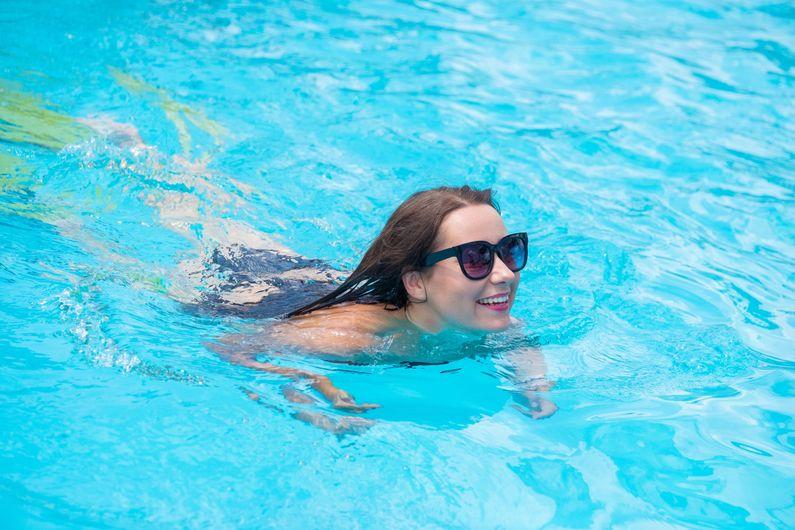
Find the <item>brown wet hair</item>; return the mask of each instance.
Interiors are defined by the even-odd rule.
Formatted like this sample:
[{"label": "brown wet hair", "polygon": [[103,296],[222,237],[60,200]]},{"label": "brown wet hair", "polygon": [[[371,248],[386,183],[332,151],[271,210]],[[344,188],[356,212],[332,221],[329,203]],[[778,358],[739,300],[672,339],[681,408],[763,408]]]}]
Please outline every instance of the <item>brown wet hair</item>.
[{"label": "brown wet hair", "polygon": [[288,318],[345,302],[370,303],[385,303],[385,309],[396,310],[405,307],[410,300],[402,281],[402,275],[409,271],[421,269],[424,258],[431,250],[442,222],[449,213],[461,207],[484,204],[491,206],[499,212],[499,207],[493,198],[491,189],[475,189],[468,186],[454,187],[445,186],[414,193],[393,212],[381,232],[367,250],[358,266],[344,282],[328,294],[287,314]]}]

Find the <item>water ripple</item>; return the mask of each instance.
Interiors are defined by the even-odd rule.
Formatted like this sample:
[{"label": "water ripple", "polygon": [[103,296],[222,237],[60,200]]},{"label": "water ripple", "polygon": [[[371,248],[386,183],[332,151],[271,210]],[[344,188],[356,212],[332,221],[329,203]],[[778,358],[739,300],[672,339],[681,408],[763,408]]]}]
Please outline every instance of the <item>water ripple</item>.
[{"label": "water ripple", "polygon": [[[795,325],[795,154],[795,46],[791,3],[575,1],[522,3],[438,1],[316,3],[231,2],[71,5],[52,17],[53,5],[12,1],[0,16],[0,286],[3,292],[0,383],[2,424],[11,426],[0,445],[0,482],[11,497],[11,522],[37,518],[94,524],[98,512],[126,527],[165,522],[182,526],[349,525],[380,526],[386,521],[438,527],[791,526],[792,413]],[[317,359],[280,359],[325,374],[361,399],[384,405],[352,442],[296,420],[277,376],[256,374],[224,362],[202,343],[242,327],[240,321],[187,314],[179,303],[200,292],[189,271],[208,251],[232,241],[255,247],[282,245],[350,270],[397,203],[421,187],[465,183],[494,188],[509,228],[529,231],[531,248],[514,314],[523,321],[512,335],[480,340],[426,339],[421,352],[438,364],[400,363],[386,342],[371,362],[353,368]],[[545,352],[558,414],[535,423],[523,414],[502,350],[538,346]],[[320,404],[300,410],[324,414],[328,425],[346,421]],[[387,500],[362,513],[361,498],[373,490]]]}]

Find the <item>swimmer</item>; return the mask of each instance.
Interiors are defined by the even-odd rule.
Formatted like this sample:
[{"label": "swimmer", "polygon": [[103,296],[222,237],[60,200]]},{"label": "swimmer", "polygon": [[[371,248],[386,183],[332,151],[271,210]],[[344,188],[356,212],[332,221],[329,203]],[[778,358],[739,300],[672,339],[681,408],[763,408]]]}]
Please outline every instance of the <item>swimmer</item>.
[{"label": "swimmer", "polygon": [[[343,362],[367,362],[368,351],[383,343],[383,337],[434,334],[449,330],[476,332],[501,332],[516,324],[510,313],[517,291],[521,270],[527,262],[527,237],[525,233],[508,233],[490,189],[479,190],[465,186],[436,188],[415,193],[395,210],[354,271],[341,283],[334,283],[334,272],[317,260],[294,259],[293,277],[277,282],[278,276],[264,275],[257,281],[248,276],[256,259],[242,266],[248,257],[279,259],[278,253],[254,255],[237,247],[237,260],[225,260],[224,265],[238,264],[237,278],[243,278],[247,286],[256,285],[249,299],[237,292],[238,299],[248,301],[238,304],[228,297],[215,306],[230,312],[237,306],[241,315],[246,313],[273,316],[273,312],[284,308],[284,300],[306,285],[327,290],[326,294],[295,306],[269,325],[258,328],[256,334],[237,334],[224,337],[213,348],[235,364],[307,381],[337,408],[360,412],[376,407],[372,404],[357,404],[349,394],[335,387],[327,377],[257,360],[256,355],[280,345]],[[504,356],[513,380],[528,406],[521,410],[535,419],[554,414],[556,406],[535,393],[549,389],[543,357],[536,347],[523,347]],[[271,293],[282,297],[268,314]],[[259,265],[277,272],[279,267]]]},{"label": "swimmer", "polygon": [[[335,387],[327,377],[303,370],[260,361],[255,357],[280,345],[344,362],[383,362],[388,359],[378,350],[385,338],[402,338],[403,353],[411,354],[411,339],[425,333],[438,333],[445,330],[501,331],[513,324],[510,313],[525,256],[518,263],[512,253],[526,250],[526,239],[507,232],[489,191],[467,188],[439,188],[415,194],[396,210],[350,277],[321,261],[304,258],[248,225],[227,216],[207,215],[217,207],[239,201],[212,182],[206,159],[193,161],[174,155],[170,171],[163,170],[164,156],[155,148],[144,144],[136,128],[107,117],[75,119],[42,109],[37,101],[22,94],[15,99],[19,116],[40,116],[41,127],[0,129],[0,138],[13,142],[37,144],[56,150],[97,133],[130,153],[133,163],[120,159],[119,170],[200,189],[211,204],[199,203],[199,196],[160,188],[150,190],[145,202],[156,209],[163,225],[183,235],[206,253],[204,258],[185,260],[170,278],[168,294],[188,307],[207,312],[263,318],[283,317],[259,329],[257,334],[237,334],[222,338],[212,348],[238,364],[308,382],[337,408],[360,412],[376,406],[356,403],[348,393]],[[553,414],[556,406],[535,394],[549,388],[544,361],[538,349],[528,345],[503,355],[512,379],[529,406],[521,409],[536,418]],[[78,218],[47,218],[61,230],[113,262],[130,264],[131,258],[114,251],[82,229]],[[304,402],[306,397],[288,388],[287,401]],[[202,227],[200,234],[189,228],[199,223]],[[180,142],[190,147],[189,135]],[[424,360],[406,357],[408,361],[420,363]],[[241,191],[246,186],[233,182]]]}]

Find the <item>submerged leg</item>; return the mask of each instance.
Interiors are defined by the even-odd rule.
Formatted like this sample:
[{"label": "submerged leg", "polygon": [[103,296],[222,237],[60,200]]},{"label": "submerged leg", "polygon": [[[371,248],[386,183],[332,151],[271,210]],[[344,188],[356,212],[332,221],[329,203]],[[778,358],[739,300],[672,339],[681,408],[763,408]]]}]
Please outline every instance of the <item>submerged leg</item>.
[{"label": "submerged leg", "polygon": [[308,394],[304,393],[297,389],[292,385],[283,385],[281,389],[283,396],[289,401],[294,403],[307,404],[311,404],[316,403],[316,400]]},{"label": "submerged leg", "polygon": [[296,418],[309,424],[337,435],[352,434],[360,434],[364,432],[375,424],[373,420],[357,417],[346,416],[338,418],[334,418],[318,412],[300,411],[293,415]]}]

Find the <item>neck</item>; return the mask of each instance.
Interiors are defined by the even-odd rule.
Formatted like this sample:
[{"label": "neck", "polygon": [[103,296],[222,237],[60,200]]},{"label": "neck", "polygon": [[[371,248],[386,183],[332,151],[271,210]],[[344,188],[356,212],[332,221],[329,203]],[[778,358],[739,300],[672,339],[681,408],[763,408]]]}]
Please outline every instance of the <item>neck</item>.
[{"label": "neck", "polygon": [[404,309],[406,318],[409,322],[422,331],[433,334],[435,334],[441,331],[442,327],[437,318],[436,318],[421,304],[408,303]]}]

